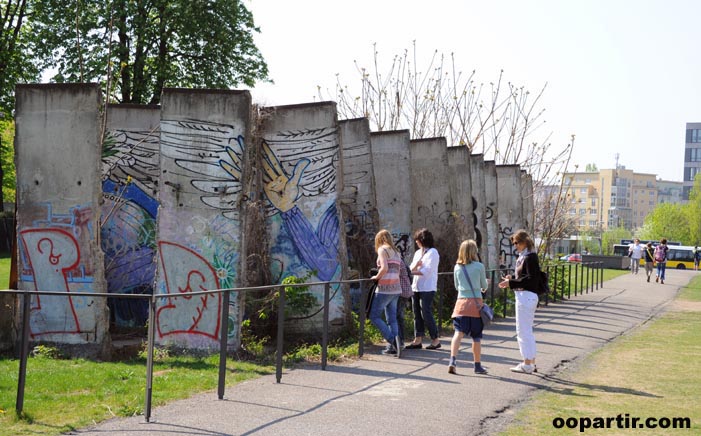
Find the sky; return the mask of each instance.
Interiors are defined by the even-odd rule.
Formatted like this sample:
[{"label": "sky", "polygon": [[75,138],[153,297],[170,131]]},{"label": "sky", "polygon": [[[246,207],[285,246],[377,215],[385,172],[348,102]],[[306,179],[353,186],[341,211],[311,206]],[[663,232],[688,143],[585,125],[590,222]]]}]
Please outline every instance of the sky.
[{"label": "sky", "polygon": [[417,44],[418,66],[426,65],[434,51],[455,56],[459,71],[476,71],[476,81],[486,83],[496,80],[502,69],[507,80],[536,93],[547,84],[540,104],[545,122],[532,139],[539,141],[547,136],[555,148],[568,143],[572,134],[576,135],[572,162],[582,171],[589,162],[601,169],[615,168],[616,163],[639,173],[655,174],[663,180],[682,181],[686,122],[701,122],[701,0],[481,0],[371,0],[338,1],[334,0],[245,0],[261,32],[254,39],[266,62],[274,84],[257,84],[251,91],[254,102],[265,105],[285,105],[318,101],[317,86],[332,98],[337,79],[352,88],[360,81],[354,60],[361,66],[372,67],[374,43],[381,59],[387,61]]}]

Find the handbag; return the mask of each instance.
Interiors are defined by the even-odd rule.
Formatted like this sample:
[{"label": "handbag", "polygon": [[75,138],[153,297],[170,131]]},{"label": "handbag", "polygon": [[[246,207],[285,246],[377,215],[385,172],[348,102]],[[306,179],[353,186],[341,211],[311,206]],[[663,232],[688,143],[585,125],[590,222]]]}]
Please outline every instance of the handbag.
[{"label": "handbag", "polygon": [[[483,327],[484,328],[488,327],[492,322],[494,316],[492,308],[488,304],[483,301],[483,303],[479,310],[481,321],[482,319]],[[461,269],[467,280],[473,294],[477,298],[481,298],[481,296],[477,296],[475,289],[471,282],[464,265],[461,265]]]},{"label": "handbag", "polygon": [[400,259],[400,274],[401,296],[403,298],[411,298],[413,295],[413,291],[411,285],[411,280],[408,267],[404,261]]}]

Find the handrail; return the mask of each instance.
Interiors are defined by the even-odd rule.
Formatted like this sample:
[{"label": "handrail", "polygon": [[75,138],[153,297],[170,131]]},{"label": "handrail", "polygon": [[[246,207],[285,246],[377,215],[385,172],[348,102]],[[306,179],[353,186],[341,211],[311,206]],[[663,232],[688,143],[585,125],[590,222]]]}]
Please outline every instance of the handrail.
[{"label": "handrail", "polygon": [[[16,408],[18,415],[23,411],[24,395],[29,347],[29,329],[30,299],[32,295],[77,296],[124,299],[148,299],[148,314],[147,350],[145,405],[144,413],[146,422],[150,421],[152,404],[153,360],[155,337],[155,321],[156,303],[158,299],[173,298],[178,295],[164,294],[133,294],[22,290],[0,290],[0,294],[11,294],[22,296],[22,322],[20,352],[20,360]],[[284,311],[286,301],[285,288],[292,287],[324,286],[323,303],[322,356],[322,370],[326,369],[328,356],[330,289],[331,284],[359,284],[361,295],[359,314],[360,325],[358,354],[362,357],[364,350],[365,309],[369,293],[363,284],[371,281],[370,278],[304,283],[281,284],[190,292],[188,296],[224,293],[221,317],[226,319],[230,292],[241,292],[279,289],[276,364],[276,381],[280,384],[282,375],[282,360],[285,316]],[[603,287],[603,262],[575,263],[575,297],[577,293],[578,274],[581,281],[581,293],[589,292],[589,276],[591,275],[591,289]],[[217,396],[223,400],[225,391],[227,339],[227,329],[222,327],[220,339],[218,386]],[[493,305],[495,300],[496,272],[512,271],[503,268],[487,270],[490,276],[489,289],[489,302]],[[438,288],[439,300],[439,329],[442,324],[443,292]],[[560,268],[563,277],[565,264],[552,264],[545,269],[555,268],[555,278]],[[507,292],[502,292],[503,300],[503,317],[506,317],[508,301]],[[572,264],[569,264],[568,289],[568,300],[571,284],[571,272]],[[453,271],[437,273],[440,276],[452,275]],[[590,270],[586,272],[587,284],[584,288],[585,265]],[[557,297],[557,281],[552,296]],[[564,287],[559,298],[564,299]],[[550,296],[546,296],[546,306]]]}]

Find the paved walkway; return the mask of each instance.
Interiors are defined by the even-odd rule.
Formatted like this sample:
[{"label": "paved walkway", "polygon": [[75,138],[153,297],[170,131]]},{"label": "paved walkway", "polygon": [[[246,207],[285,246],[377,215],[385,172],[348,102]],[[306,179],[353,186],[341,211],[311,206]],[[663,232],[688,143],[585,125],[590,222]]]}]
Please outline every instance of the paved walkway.
[{"label": "paved walkway", "polygon": [[540,389],[566,392],[571,383],[560,379],[558,373],[576,360],[624,333],[646,322],[663,311],[679,289],[693,277],[694,271],[670,270],[665,285],[645,282],[644,272],[637,275],[628,274],[605,283],[604,287],[562,303],[553,304],[537,310],[535,331],[538,344],[538,374],[527,375],[511,373],[508,369],[520,361],[513,318],[501,320],[487,331],[483,340],[483,364],[490,370],[488,375],[475,375],[465,360],[471,356],[469,341],[464,340],[459,359],[457,376],[447,374],[450,336],[442,337],[442,348],[437,350],[405,350],[401,359],[380,355],[380,347],[370,347],[363,359],[347,364],[330,364],[324,372],[318,367],[305,367],[285,371],[280,384],[276,384],[274,374],[227,388],[225,400],[218,400],[215,391],[153,409],[151,423],[146,423],[143,416],[110,420],[96,427],[73,433],[83,435],[290,435],[413,435],[428,436],[448,434],[473,435],[492,435],[508,424],[519,404],[529,399],[531,394]]}]

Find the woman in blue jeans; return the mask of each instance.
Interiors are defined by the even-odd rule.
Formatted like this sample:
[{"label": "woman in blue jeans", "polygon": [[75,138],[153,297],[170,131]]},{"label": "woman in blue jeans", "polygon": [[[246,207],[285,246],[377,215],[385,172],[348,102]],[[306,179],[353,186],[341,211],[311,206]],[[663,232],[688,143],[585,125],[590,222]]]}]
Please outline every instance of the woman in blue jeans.
[{"label": "woman in blue jeans", "polygon": [[[398,335],[397,312],[397,302],[401,293],[400,277],[401,255],[394,245],[391,234],[386,230],[382,230],[375,236],[375,249],[377,253],[377,261],[378,273],[370,278],[377,281],[377,290],[371,306],[369,319],[376,326],[389,345],[381,353],[399,356],[401,352],[401,343]],[[384,311],[386,322],[381,318]]]},{"label": "woman in blue jeans", "polygon": [[415,232],[414,239],[418,248],[415,252],[410,268],[414,277],[412,285],[414,293],[412,299],[414,319],[415,340],[405,347],[409,349],[419,349],[423,347],[422,342],[427,328],[432,342],[425,348],[430,349],[436,349],[441,347],[436,323],[433,313],[433,301],[437,290],[438,270],[440,258],[438,251],[435,249],[433,236],[429,230],[422,228]]}]

